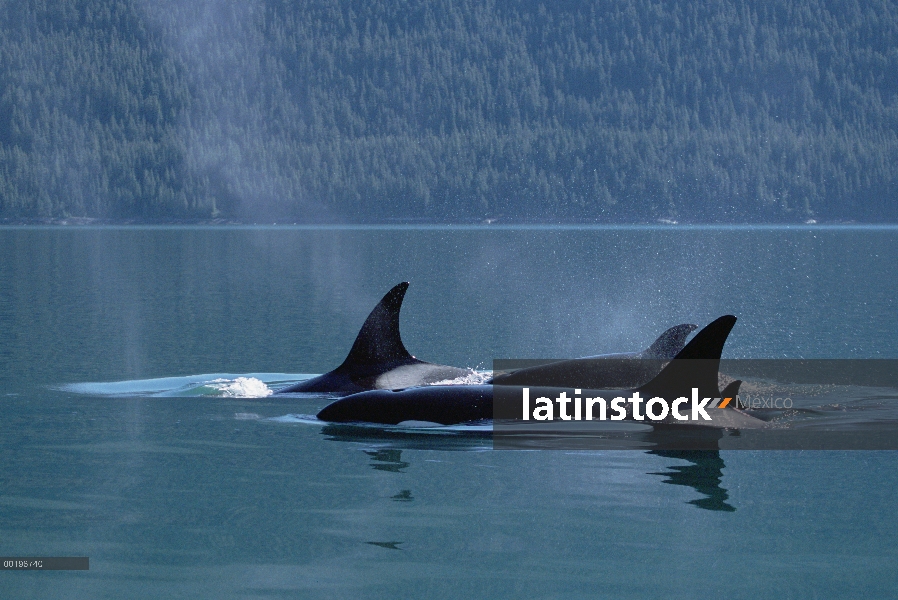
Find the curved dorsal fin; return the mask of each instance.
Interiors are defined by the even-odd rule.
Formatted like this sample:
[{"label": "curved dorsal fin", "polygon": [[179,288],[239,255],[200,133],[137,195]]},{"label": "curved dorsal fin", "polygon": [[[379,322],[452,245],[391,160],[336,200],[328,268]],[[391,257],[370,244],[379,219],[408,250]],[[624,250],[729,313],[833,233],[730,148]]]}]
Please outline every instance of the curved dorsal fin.
[{"label": "curved dorsal fin", "polygon": [[399,315],[404,296],[409,286],[409,282],[402,282],[391,289],[373,309],[363,325],[347,357],[342,364],[342,368],[358,365],[370,365],[415,359],[407,352],[401,339],[399,328]]},{"label": "curved dorsal fin", "polygon": [[715,397],[719,396],[718,379],[718,369],[723,347],[729,334],[737,320],[735,316],[725,315],[715,320],[700,331],[696,335],[653,380],[638,389],[647,394],[673,397],[680,396],[688,397],[693,387],[697,388],[701,397]]},{"label": "curved dorsal fin", "polygon": [[693,324],[681,324],[670,328],[661,334],[653,344],[643,352],[643,358],[662,359],[673,359],[684,347],[685,341],[689,334],[698,327]]},{"label": "curved dorsal fin", "polygon": [[722,354],[722,350],[728,336],[738,318],[732,315],[725,315],[715,320],[700,331],[674,358],[679,359],[702,359],[719,360]]}]

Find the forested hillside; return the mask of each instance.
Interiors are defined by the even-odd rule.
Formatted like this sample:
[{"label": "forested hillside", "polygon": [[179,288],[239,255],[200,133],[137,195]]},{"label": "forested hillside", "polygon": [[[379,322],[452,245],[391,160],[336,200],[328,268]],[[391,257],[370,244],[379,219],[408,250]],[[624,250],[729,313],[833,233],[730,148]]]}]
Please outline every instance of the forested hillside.
[{"label": "forested hillside", "polygon": [[898,221],[898,2],[841,0],[664,2],[660,0],[547,1],[521,0],[0,0],[0,218],[221,219],[292,222],[473,221],[489,218],[511,221],[639,222],[666,219],[694,222]]}]

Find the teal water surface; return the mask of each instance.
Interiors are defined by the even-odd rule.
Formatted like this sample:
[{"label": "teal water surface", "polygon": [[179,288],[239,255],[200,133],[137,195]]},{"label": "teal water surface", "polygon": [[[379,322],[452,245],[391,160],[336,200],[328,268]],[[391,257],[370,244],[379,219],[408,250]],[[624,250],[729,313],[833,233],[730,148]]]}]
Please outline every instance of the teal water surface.
[{"label": "teal water surface", "polygon": [[898,230],[891,228],[5,228],[0,238],[0,556],[90,556],[91,569],[83,572],[0,572],[0,598],[521,597],[896,597],[898,522],[893,516],[898,477],[895,452],[721,452],[717,453],[494,451],[484,432],[383,435],[351,432],[309,420],[329,398],[265,396],[280,383],[327,371],[342,361],[368,311],[395,282],[411,281],[401,320],[406,347],[420,359],[489,370],[493,358],[565,357],[642,349],[664,328],[683,321],[703,324],[727,312],[740,317],[723,353],[728,358],[897,358]]}]

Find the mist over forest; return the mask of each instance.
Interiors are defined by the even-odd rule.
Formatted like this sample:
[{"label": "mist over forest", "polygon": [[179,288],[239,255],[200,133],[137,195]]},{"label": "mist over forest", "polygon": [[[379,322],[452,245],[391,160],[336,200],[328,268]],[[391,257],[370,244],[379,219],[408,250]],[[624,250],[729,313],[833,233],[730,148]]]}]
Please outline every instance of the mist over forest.
[{"label": "mist over forest", "polygon": [[807,0],[793,2],[613,0],[595,2],[512,0],[0,0],[0,219],[218,220],[313,223],[443,222],[657,222],[898,222],[898,3],[893,1]]}]

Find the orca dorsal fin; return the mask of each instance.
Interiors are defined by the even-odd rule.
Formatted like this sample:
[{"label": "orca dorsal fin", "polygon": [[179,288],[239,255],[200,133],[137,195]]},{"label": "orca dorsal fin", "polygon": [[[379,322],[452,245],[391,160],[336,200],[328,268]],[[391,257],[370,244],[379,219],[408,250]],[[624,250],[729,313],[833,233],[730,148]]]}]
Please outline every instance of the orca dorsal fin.
[{"label": "orca dorsal fin", "polygon": [[409,282],[402,282],[391,289],[372,310],[363,325],[347,357],[339,368],[345,368],[357,365],[373,365],[414,359],[406,349],[401,339],[399,328],[399,315],[404,296],[409,286]]},{"label": "orca dorsal fin", "polygon": [[738,398],[739,389],[742,382],[741,380],[736,380],[728,384],[720,394],[720,398],[724,401],[727,397],[731,399],[727,405],[729,408],[741,408],[740,402]]},{"label": "orca dorsal fin", "polygon": [[719,362],[725,342],[737,319],[731,315],[726,315],[717,319],[698,332],[695,336],[656,377],[639,389],[648,397],[654,396],[669,397],[689,397],[693,388],[697,388],[700,397],[719,397],[718,378]]},{"label": "orca dorsal fin", "polygon": [[693,330],[697,329],[697,325],[691,324],[680,324],[668,329],[659,336],[654,343],[643,352],[643,358],[650,359],[672,359],[683,349],[686,339]]}]

